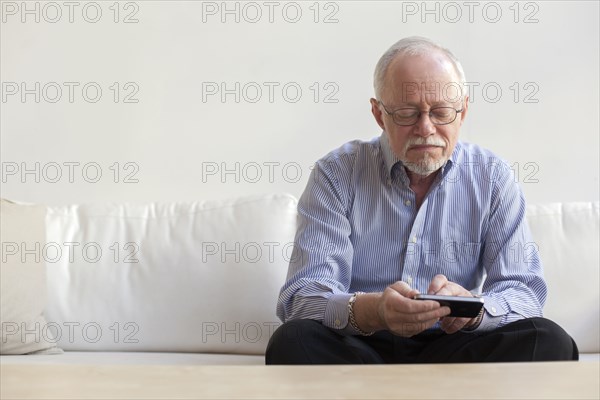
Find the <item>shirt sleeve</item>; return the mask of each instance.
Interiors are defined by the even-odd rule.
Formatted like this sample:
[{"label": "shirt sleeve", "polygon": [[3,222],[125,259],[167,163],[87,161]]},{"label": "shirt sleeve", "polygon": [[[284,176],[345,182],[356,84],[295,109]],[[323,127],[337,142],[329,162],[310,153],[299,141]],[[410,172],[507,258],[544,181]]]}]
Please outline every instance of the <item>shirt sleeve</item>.
[{"label": "shirt sleeve", "polygon": [[521,319],[542,316],[542,310],[547,294],[547,287],[543,277],[542,265],[539,257],[538,246],[532,239],[526,219],[526,204],[524,196],[508,166],[504,164],[493,188],[492,199],[488,220],[487,230],[484,234],[484,245],[481,257],[486,276],[482,289],[485,312],[482,322],[475,331],[491,330]]},{"label": "shirt sleeve", "polygon": [[343,334],[352,334],[356,333],[348,322],[348,301],[351,296],[348,292],[352,273],[353,248],[350,238],[351,228],[348,218],[348,195],[342,191],[334,170],[340,168],[336,163],[320,160],[312,171],[306,188],[298,203],[298,229],[296,235],[286,283],[281,289],[277,307],[277,315],[284,322],[295,319],[311,319],[320,321],[326,326],[339,330]]}]

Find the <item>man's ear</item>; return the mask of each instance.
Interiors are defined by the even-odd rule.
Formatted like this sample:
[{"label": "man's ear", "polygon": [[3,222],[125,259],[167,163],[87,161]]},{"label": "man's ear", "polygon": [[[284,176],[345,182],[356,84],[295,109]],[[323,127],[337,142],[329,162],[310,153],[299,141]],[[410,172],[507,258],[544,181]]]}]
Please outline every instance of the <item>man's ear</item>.
[{"label": "man's ear", "polygon": [[461,123],[461,126],[464,121],[468,112],[469,104],[469,97],[465,95],[465,99],[463,101],[463,110],[460,115],[462,115],[461,116],[460,125]]},{"label": "man's ear", "polygon": [[372,113],[375,119],[382,130],[386,130],[385,129],[383,121],[383,113],[380,108],[378,102],[375,98],[371,98],[370,100]]}]

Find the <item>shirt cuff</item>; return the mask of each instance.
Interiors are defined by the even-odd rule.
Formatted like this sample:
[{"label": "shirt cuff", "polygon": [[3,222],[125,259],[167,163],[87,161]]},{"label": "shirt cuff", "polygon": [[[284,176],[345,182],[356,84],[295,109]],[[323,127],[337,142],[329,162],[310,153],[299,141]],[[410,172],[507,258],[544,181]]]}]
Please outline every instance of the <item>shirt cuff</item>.
[{"label": "shirt cuff", "polygon": [[336,333],[343,335],[355,335],[359,333],[353,328],[349,322],[348,303],[353,294],[345,293],[338,294],[334,294],[330,296],[324,314],[323,325],[324,325],[336,331]]},{"label": "shirt cuff", "polygon": [[508,312],[501,303],[490,297],[484,297],[484,307],[485,311],[481,322],[478,327],[470,332],[481,332],[490,331],[495,329],[499,327]]}]

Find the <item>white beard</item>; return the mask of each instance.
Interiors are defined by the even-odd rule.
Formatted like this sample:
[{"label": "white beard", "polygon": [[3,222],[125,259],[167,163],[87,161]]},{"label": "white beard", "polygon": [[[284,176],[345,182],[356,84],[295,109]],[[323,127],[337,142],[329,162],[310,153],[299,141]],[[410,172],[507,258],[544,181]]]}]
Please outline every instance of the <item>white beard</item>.
[{"label": "white beard", "polygon": [[[428,176],[442,167],[448,159],[446,156],[438,160],[434,159],[428,152],[425,152],[422,159],[416,162],[412,162],[402,158],[400,158],[407,170],[421,176]],[[404,147],[404,156],[408,151],[409,147],[416,145],[425,145],[446,146],[445,142],[440,137],[432,137],[424,138],[416,137],[406,143]]]},{"label": "white beard", "polygon": [[445,157],[440,160],[436,160],[431,157],[427,152],[421,161],[416,162],[412,162],[404,160],[401,160],[406,169],[418,175],[423,176],[427,176],[438,170],[445,164],[448,159]]}]

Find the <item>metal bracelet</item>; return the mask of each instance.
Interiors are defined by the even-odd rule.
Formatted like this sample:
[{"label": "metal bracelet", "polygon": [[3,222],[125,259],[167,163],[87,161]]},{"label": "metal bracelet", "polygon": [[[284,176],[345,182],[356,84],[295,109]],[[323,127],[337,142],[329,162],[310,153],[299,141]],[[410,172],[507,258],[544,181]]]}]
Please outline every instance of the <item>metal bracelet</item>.
[{"label": "metal bracelet", "polygon": [[368,336],[372,335],[375,331],[367,332],[363,330],[359,327],[358,326],[355,319],[353,307],[357,297],[360,294],[364,294],[364,292],[355,292],[350,298],[348,302],[348,312],[350,325],[361,335],[364,336]]}]

